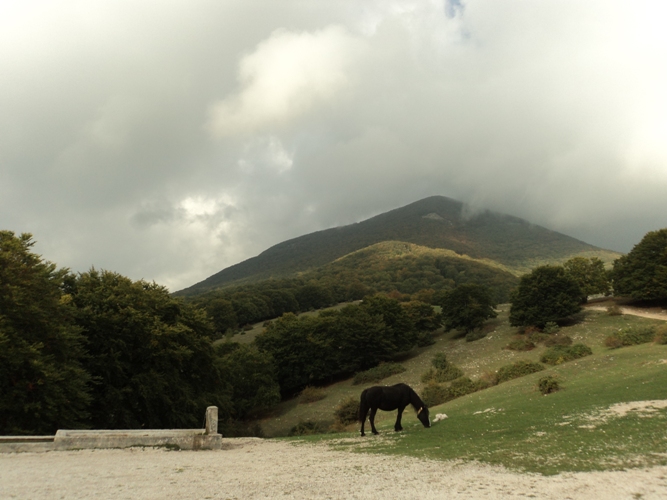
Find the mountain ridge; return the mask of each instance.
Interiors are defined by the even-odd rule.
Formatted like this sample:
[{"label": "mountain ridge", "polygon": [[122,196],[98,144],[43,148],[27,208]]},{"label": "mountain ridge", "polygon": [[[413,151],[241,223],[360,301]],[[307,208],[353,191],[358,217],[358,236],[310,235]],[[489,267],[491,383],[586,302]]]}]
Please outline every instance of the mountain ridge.
[{"label": "mountain ridge", "polygon": [[237,284],[257,282],[265,279],[286,277],[320,267],[351,253],[383,241],[401,241],[431,248],[447,249],[477,260],[485,259],[497,262],[518,275],[541,263],[558,263],[576,255],[598,256],[607,262],[621,254],[599,248],[568,236],[531,223],[520,218],[487,210],[475,213],[467,213],[464,203],[442,196],[432,196],[349,225],[321,230],[284,241],[267,249],[256,256],[224,269],[200,282],[177,292],[176,295],[192,295]]}]

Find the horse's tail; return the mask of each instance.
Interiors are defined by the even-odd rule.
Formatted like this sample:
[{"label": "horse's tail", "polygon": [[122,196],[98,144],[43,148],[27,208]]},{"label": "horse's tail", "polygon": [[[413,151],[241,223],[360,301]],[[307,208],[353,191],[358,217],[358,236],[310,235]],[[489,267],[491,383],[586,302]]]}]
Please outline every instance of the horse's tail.
[{"label": "horse's tail", "polygon": [[367,393],[368,389],[365,389],[361,394],[360,400],[358,420],[363,423],[365,421],[369,408],[367,400]]}]

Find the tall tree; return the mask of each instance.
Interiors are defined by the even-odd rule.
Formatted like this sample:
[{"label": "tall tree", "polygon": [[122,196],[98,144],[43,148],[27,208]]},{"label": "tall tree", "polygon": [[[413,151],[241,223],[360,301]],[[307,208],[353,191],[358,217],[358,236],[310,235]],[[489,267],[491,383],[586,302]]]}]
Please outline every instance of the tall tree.
[{"label": "tall tree", "polygon": [[612,274],[613,286],[615,295],[626,296],[639,300],[658,301],[667,301],[667,228],[660,230],[647,233],[640,242],[626,255],[621,257],[614,262]]},{"label": "tall tree", "polygon": [[441,304],[442,308],[442,316],[446,332],[453,329],[462,329],[467,333],[481,327],[487,319],[496,318],[495,304],[492,298],[490,290],[486,287],[474,284],[463,284],[448,292],[444,296]]},{"label": "tall tree", "polygon": [[67,303],[71,297],[63,295],[62,286],[67,270],[58,268],[30,250],[34,244],[31,234],[22,234],[18,237],[11,231],[0,231],[0,434],[39,434],[52,433],[59,428],[78,428],[85,425],[90,398],[88,384],[90,379],[81,362],[84,357],[84,339],[72,320]]},{"label": "tall tree", "polygon": [[562,266],[540,266],[521,278],[518,286],[511,298],[512,302],[509,319],[512,326],[533,326],[542,327],[548,322],[554,322],[572,315],[581,310],[580,302],[583,294],[576,281],[567,274]]},{"label": "tall tree", "polygon": [[582,292],[581,303],[586,303],[590,295],[602,294],[606,295],[610,293],[610,284],[608,274],[604,267],[604,263],[599,258],[595,257],[589,259],[582,257],[574,257],[563,264],[566,274],[576,281]]},{"label": "tall tree", "polygon": [[93,388],[92,425],[98,428],[175,428],[199,426],[206,407],[210,405],[217,405],[223,415],[231,412],[230,403],[231,387],[221,376],[220,368],[210,338],[212,327],[205,312],[171,297],[167,289],[154,283],[132,280],[116,273],[94,269],[68,281],[67,288],[71,296],[72,311],[88,342],[89,355],[84,364],[97,382]]}]

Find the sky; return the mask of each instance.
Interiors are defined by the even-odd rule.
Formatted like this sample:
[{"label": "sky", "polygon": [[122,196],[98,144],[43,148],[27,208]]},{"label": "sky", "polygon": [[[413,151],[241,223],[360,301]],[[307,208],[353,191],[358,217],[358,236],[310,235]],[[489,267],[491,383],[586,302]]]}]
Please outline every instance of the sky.
[{"label": "sky", "polygon": [[0,0],[0,229],[34,234],[36,252],[58,265],[82,273],[94,266],[180,290],[285,240],[322,229],[354,223],[434,194],[461,200],[475,210],[488,209],[517,216],[604,248],[627,253],[647,232],[667,226],[667,6],[662,1],[569,0],[280,0]]}]

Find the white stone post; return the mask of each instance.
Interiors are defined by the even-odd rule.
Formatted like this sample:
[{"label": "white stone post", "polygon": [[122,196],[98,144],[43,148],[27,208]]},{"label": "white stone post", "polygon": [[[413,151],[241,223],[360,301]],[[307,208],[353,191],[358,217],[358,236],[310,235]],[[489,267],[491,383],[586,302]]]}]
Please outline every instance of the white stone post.
[{"label": "white stone post", "polygon": [[213,435],[218,434],[218,406],[209,406],[206,410],[206,427],[205,434],[209,435]]}]

